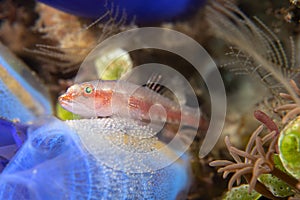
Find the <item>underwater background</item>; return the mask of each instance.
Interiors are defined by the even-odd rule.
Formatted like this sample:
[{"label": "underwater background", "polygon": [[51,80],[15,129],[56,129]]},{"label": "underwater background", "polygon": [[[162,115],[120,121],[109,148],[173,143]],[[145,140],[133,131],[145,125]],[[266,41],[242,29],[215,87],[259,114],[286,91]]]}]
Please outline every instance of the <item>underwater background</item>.
[{"label": "underwater background", "polygon": [[299,137],[300,91],[299,87],[300,47],[300,2],[296,0],[198,0],[124,1],[116,0],[36,1],[2,0],[0,7],[0,199],[195,199],[300,199],[300,141]]}]

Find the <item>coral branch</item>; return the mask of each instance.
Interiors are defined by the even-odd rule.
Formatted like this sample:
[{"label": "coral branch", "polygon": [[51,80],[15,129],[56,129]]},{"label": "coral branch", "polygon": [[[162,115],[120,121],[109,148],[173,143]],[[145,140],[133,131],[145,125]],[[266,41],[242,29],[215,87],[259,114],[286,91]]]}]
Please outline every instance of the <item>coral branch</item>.
[{"label": "coral branch", "polygon": [[[284,93],[280,93],[280,96],[284,99],[289,101],[288,103],[279,106],[274,109],[275,112],[281,111],[285,111],[287,112],[285,116],[282,119],[282,123],[286,123],[290,120],[294,118],[298,115],[300,114],[300,106],[294,99],[290,94]],[[300,90],[295,81],[294,80],[290,80],[290,84],[295,93],[298,95],[298,100],[300,95]],[[293,102],[290,102],[291,101]]]},{"label": "coral branch", "polygon": [[278,126],[276,124],[268,115],[263,112],[259,110],[256,110],[254,113],[255,118],[263,124],[270,130],[268,131],[276,131],[277,134],[279,134]]},{"label": "coral branch", "polygon": [[[214,161],[209,164],[212,166],[216,166],[221,167],[217,172],[223,172],[223,177],[226,178],[228,174],[233,173],[233,174],[229,181],[228,186],[229,191],[233,186],[234,182],[240,183],[240,180],[242,176],[246,179],[249,184],[249,193],[254,189],[256,190],[265,196],[272,199],[282,199],[276,197],[263,185],[257,181],[258,177],[263,174],[273,174],[273,171],[277,172],[277,169],[275,169],[272,157],[273,157],[275,150],[276,142],[278,139],[279,134],[276,133],[276,128],[272,128],[272,131],[267,134],[266,136],[262,137],[259,136],[263,129],[263,126],[261,125],[254,131],[246,147],[245,151],[240,150],[235,147],[231,145],[229,137],[225,137],[225,142],[228,150],[234,159],[236,163],[229,161],[222,160],[218,161]],[[266,153],[263,145],[269,142],[271,141],[268,147]]]}]

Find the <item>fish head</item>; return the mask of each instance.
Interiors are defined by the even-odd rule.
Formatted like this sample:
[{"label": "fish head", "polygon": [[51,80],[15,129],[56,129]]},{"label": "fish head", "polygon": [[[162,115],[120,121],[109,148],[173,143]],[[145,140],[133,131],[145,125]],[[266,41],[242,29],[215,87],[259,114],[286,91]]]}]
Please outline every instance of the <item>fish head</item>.
[{"label": "fish head", "polygon": [[104,117],[111,116],[113,112],[112,109],[112,97],[114,89],[114,82],[109,81],[95,80],[97,81],[83,82],[85,83],[76,84],[67,89],[66,93],[60,96],[58,100],[60,105],[65,109],[75,114],[85,117]]},{"label": "fish head", "polygon": [[65,109],[75,114],[86,117],[93,117],[97,116],[95,112],[95,92],[96,90],[94,84],[87,82],[79,84],[75,84],[68,88],[66,92],[59,97],[58,100],[59,104]]}]

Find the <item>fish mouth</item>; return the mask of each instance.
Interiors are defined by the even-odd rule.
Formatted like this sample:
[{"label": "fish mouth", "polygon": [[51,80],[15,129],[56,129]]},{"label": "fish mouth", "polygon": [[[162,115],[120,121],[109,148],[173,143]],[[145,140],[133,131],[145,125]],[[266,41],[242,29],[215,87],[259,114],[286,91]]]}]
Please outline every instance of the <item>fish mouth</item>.
[{"label": "fish mouth", "polygon": [[74,107],[73,109],[74,103],[74,102],[69,96],[65,95],[61,95],[58,99],[58,101],[61,107],[62,107],[66,110],[70,111],[70,112],[74,113]]},{"label": "fish mouth", "polygon": [[71,96],[70,95],[62,94],[58,99],[59,104],[65,109],[75,114],[77,114],[81,116],[91,117],[91,114],[85,114],[82,110],[83,107],[85,111],[89,113],[94,113],[94,110],[89,108],[83,103],[79,101],[78,101]]},{"label": "fish mouth", "polygon": [[60,96],[59,95],[58,101],[60,105],[64,107],[65,106],[70,105],[71,102],[72,104],[72,100],[70,96],[65,94],[64,94]]}]

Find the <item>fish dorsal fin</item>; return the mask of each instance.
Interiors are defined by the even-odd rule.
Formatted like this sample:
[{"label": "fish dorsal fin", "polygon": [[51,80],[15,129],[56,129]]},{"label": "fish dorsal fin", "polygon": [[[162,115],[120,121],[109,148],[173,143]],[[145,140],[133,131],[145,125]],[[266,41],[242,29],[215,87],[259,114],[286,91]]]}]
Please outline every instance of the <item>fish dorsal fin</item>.
[{"label": "fish dorsal fin", "polygon": [[149,88],[149,89],[154,91],[157,92],[157,93],[162,95],[166,90],[166,88],[162,85],[161,81],[162,83],[162,75],[158,74],[152,74],[148,80],[146,84],[143,85],[143,87],[145,87]]}]

